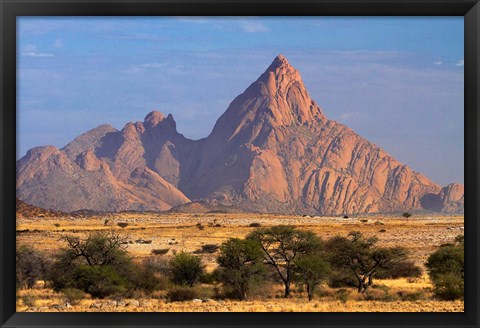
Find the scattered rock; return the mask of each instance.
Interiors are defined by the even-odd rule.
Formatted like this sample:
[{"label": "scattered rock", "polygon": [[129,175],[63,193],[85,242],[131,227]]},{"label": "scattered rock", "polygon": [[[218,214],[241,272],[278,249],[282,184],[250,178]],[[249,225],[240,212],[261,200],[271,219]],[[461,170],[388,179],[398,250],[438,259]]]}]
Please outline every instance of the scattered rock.
[{"label": "scattered rock", "polygon": [[133,300],[131,301],[126,303],[126,306],[136,306],[136,307],[140,306],[140,302],[137,300]]}]

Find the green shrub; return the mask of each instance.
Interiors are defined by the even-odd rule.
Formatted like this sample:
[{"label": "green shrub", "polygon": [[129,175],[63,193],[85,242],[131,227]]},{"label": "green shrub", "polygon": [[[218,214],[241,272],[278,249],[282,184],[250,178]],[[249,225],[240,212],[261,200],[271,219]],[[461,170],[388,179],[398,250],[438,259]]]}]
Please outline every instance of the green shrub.
[{"label": "green shrub", "polygon": [[463,298],[464,292],[464,249],[463,236],[460,236],[455,239],[456,244],[452,246],[446,246],[440,248],[429,256],[426,265],[431,280],[434,286],[434,294],[441,299],[448,300],[460,299]]},{"label": "green shrub", "polygon": [[436,277],[434,281],[434,292],[436,296],[443,300],[450,300],[463,299],[464,295],[464,279],[455,275],[454,273],[445,273]]},{"label": "green shrub", "polygon": [[199,281],[204,284],[213,284],[217,282],[218,280],[218,272],[216,271],[214,271],[209,273],[207,272],[204,273],[200,276]]},{"label": "green shrub", "polygon": [[412,214],[408,212],[406,212],[401,215],[405,218],[408,218],[412,216]]},{"label": "green shrub", "polygon": [[357,285],[357,281],[355,277],[352,273],[345,270],[334,270],[330,275],[328,282],[328,286],[333,288],[352,287],[356,287]]},{"label": "green shrub", "polygon": [[191,300],[195,299],[199,297],[198,291],[194,288],[193,287],[179,286],[175,286],[168,290],[166,297],[168,301],[173,302],[179,302]]},{"label": "green shrub", "polygon": [[376,275],[376,278],[381,279],[388,279],[409,278],[413,277],[417,278],[422,276],[422,270],[418,265],[417,267],[413,261],[402,261],[393,265],[389,268],[383,268],[379,270]]},{"label": "green shrub", "polygon": [[170,270],[172,282],[179,285],[184,285],[192,287],[196,283],[198,282],[201,276],[204,272],[204,268],[199,257],[190,254],[183,251],[173,257],[170,262]]},{"label": "green shrub", "polygon": [[88,293],[94,297],[103,298],[115,294],[123,294],[127,291],[128,283],[126,277],[122,277],[115,269],[109,266],[95,266],[81,265],[77,267],[76,274],[76,281],[75,285],[80,289]]},{"label": "green shrub", "polygon": [[252,222],[254,223],[250,223],[249,226],[250,227],[261,227],[261,224],[257,222]]}]

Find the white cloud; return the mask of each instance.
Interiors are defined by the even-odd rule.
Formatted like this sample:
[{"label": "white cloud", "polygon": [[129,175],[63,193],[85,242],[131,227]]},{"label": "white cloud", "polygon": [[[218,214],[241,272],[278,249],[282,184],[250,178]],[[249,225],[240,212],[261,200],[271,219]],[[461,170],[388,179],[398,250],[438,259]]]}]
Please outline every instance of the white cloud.
[{"label": "white cloud", "polygon": [[163,63],[145,63],[147,64],[142,64],[141,67],[146,68],[161,68],[165,66],[167,64]]},{"label": "white cloud", "polygon": [[458,61],[455,65],[456,66],[464,66],[464,59],[462,59]]},{"label": "white cloud", "polygon": [[32,44],[28,44],[24,46],[23,45],[23,50],[21,53],[22,56],[29,57],[51,57],[54,55],[50,53],[47,53],[39,52],[37,46]]},{"label": "white cloud", "polygon": [[53,47],[58,49],[63,47],[63,43],[62,39],[56,39],[54,43],[53,42]]},{"label": "white cloud", "polygon": [[432,63],[435,65],[441,65],[444,63],[441,61],[436,61]]},{"label": "white cloud", "polygon": [[240,27],[242,31],[249,33],[264,32],[269,32],[270,30],[269,28],[262,23],[257,21],[241,21],[240,23]]},{"label": "white cloud", "polygon": [[30,51],[32,52],[24,52],[23,51],[22,56],[31,57],[53,57],[54,55],[50,53],[42,53],[36,52]]}]

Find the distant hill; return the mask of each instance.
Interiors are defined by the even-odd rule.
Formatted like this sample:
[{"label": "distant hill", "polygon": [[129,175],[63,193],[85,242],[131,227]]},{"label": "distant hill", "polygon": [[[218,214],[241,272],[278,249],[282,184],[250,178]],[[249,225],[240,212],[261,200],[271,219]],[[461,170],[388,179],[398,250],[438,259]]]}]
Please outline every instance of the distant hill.
[{"label": "distant hill", "polygon": [[39,217],[37,218],[46,217],[59,217],[69,215],[60,211],[50,210],[34,206],[26,203],[22,201],[17,198],[16,201],[16,218],[32,218]]}]

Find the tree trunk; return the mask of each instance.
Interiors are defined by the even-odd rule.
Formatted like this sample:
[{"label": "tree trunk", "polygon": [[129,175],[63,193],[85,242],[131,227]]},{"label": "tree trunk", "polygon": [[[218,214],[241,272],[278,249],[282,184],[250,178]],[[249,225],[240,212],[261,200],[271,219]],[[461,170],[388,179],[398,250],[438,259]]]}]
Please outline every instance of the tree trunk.
[{"label": "tree trunk", "polygon": [[310,302],[313,298],[313,287],[312,287],[307,284],[307,289],[308,299]]},{"label": "tree trunk", "polygon": [[284,297],[287,298],[290,296],[290,281],[286,281],[285,284],[285,293]]}]

